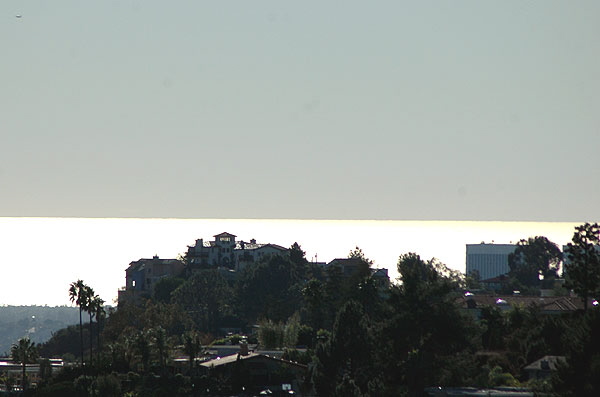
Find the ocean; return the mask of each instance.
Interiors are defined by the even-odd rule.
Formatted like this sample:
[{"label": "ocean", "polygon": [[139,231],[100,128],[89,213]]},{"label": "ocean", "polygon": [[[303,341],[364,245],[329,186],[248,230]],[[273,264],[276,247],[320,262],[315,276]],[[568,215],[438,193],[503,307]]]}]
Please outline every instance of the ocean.
[{"label": "ocean", "polygon": [[391,221],[355,220],[191,219],[87,218],[30,218],[0,217],[0,253],[2,284],[0,291],[0,305],[69,305],[68,288],[72,281],[82,279],[89,285],[109,304],[114,304],[118,289],[125,285],[125,270],[131,261],[156,255],[162,258],[173,258],[187,251],[187,245],[193,245],[196,239],[212,240],[214,235],[224,232],[232,233],[240,240],[256,239],[258,243],[272,243],[287,247],[298,241],[310,261],[328,262],[333,259],[346,257],[351,250],[358,246],[374,263],[374,267],[387,268],[391,279],[397,278],[396,262],[401,254],[415,252],[425,259],[436,258],[451,268],[465,272],[465,245],[480,243],[513,243],[532,236],[544,236],[560,246],[569,242],[578,223],[564,222]]}]

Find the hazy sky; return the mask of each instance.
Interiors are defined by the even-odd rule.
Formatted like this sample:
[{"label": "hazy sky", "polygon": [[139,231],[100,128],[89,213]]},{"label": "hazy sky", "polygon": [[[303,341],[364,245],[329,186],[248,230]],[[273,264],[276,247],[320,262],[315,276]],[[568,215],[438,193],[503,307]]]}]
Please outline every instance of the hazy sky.
[{"label": "hazy sky", "polygon": [[0,10],[0,216],[22,216],[403,219],[594,221],[600,219],[600,89],[600,1],[587,1],[281,1],[18,1],[2,0]]}]

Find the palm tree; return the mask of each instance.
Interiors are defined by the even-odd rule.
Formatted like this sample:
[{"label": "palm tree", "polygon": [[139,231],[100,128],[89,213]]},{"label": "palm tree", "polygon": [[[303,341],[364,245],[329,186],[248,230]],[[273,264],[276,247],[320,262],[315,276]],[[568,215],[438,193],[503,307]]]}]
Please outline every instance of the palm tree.
[{"label": "palm tree", "polygon": [[100,353],[100,331],[101,333],[100,324],[100,320],[104,318],[106,313],[104,307],[105,301],[97,295],[93,297],[92,304],[92,309],[94,313],[94,316],[96,320],[97,328],[96,332],[97,338],[97,359],[99,359]]},{"label": "palm tree", "polygon": [[69,292],[70,300],[71,302],[76,304],[79,308],[79,316],[80,324],[79,322],[80,336],[81,365],[83,368],[83,337],[82,316],[82,312],[87,305],[88,296],[87,292],[88,292],[89,287],[84,284],[82,280],[78,280],[70,284]]},{"label": "palm tree", "polygon": [[26,387],[26,364],[34,362],[38,356],[37,348],[33,342],[31,342],[29,338],[26,337],[19,339],[18,343],[12,345],[11,350],[11,354],[13,361],[17,362],[22,363],[22,390],[24,391]]},{"label": "palm tree", "polygon": [[96,297],[94,290],[90,287],[86,285],[84,291],[84,300],[82,304],[82,309],[89,314],[89,327],[90,349],[90,358],[89,363],[91,367],[93,360],[93,329],[92,327],[93,323],[92,318],[96,311],[95,302]]}]

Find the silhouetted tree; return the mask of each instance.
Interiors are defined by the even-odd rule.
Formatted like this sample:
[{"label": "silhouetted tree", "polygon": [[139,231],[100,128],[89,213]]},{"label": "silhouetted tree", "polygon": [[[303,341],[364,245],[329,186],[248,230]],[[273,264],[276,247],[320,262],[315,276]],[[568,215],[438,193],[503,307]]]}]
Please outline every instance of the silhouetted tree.
[{"label": "silhouetted tree", "polygon": [[539,236],[518,241],[515,251],[508,256],[508,263],[510,268],[509,277],[513,278],[526,287],[539,287],[540,283],[540,276],[545,280],[549,280],[557,278],[560,264],[562,260],[562,254],[558,246],[545,237]]},{"label": "silhouetted tree", "polygon": [[149,332],[150,331],[143,330],[136,332],[134,345],[137,353],[140,357],[143,367],[143,371],[147,372],[149,368],[150,350],[150,340],[151,336]]},{"label": "silhouetted tree", "polygon": [[26,388],[26,365],[30,363],[34,363],[38,356],[37,350],[35,344],[28,338],[21,338],[17,343],[12,345],[11,350],[11,354],[13,361],[17,362],[22,364],[22,389],[25,390]]},{"label": "silhouetted tree", "polygon": [[197,332],[193,331],[188,331],[183,336],[183,347],[184,353],[188,356],[189,360],[189,365],[191,371],[194,367],[195,359],[202,350],[202,346],[200,336]]},{"label": "silhouetted tree", "polygon": [[553,380],[556,390],[561,396],[584,397],[600,396],[600,337],[600,310],[588,310],[584,316],[579,316],[577,322],[572,322],[568,330],[568,337],[564,338],[566,346],[566,360],[559,362],[557,374]]},{"label": "silhouetted tree", "polygon": [[597,248],[600,243],[600,226],[596,223],[592,224],[586,223],[582,225],[575,227],[575,232],[572,239],[572,242],[568,244],[565,250],[566,260],[564,265],[566,281],[566,287],[573,289],[583,300],[585,310],[587,310],[589,299],[600,291],[600,253]]},{"label": "silhouetted tree", "polygon": [[[97,354],[99,358],[101,347],[101,323],[104,319],[106,314],[104,306],[105,301],[96,294],[90,302],[90,310],[93,314],[93,315],[96,320],[96,325],[97,347]],[[90,319],[90,333],[92,333],[93,327]]]},{"label": "silhouetted tree", "polygon": [[181,285],[185,282],[185,279],[176,277],[164,277],[157,281],[153,288],[153,300],[158,303],[171,303],[172,293]]},{"label": "silhouetted tree", "polygon": [[153,346],[155,347],[158,358],[159,364],[163,374],[166,366],[166,361],[168,350],[167,332],[161,327],[160,326],[150,329],[150,333],[153,339]]},{"label": "silhouetted tree", "polygon": [[83,366],[83,360],[84,362],[83,353],[84,348],[83,345],[83,332],[82,315],[82,311],[87,307],[89,298],[89,288],[82,280],[78,280],[70,284],[69,293],[70,301],[76,304],[79,308],[79,317],[80,339],[81,365]]},{"label": "silhouetted tree", "polygon": [[260,262],[245,268],[238,277],[236,288],[238,302],[237,306],[240,310],[240,315],[247,321],[255,321],[260,318],[267,318],[277,322],[283,322],[296,311],[301,301],[301,290],[298,275],[291,270],[293,266],[288,256],[273,255]]},{"label": "silhouetted tree", "polygon": [[201,270],[195,272],[192,276],[177,288],[172,294],[172,302],[178,304],[191,315],[199,329],[203,331],[214,331],[218,326],[219,321],[221,317],[230,311],[231,306],[230,304],[233,293],[226,279],[216,270]]},{"label": "silhouetted tree", "polygon": [[308,316],[308,322],[316,329],[324,328],[327,315],[326,298],[326,292],[324,284],[322,281],[315,279],[310,279],[303,288],[302,292],[305,304],[305,309]]},{"label": "silhouetted tree", "polygon": [[98,297],[96,297],[94,290],[89,286],[85,286],[85,293],[84,291],[85,298],[82,304],[83,310],[87,312],[89,316],[89,327],[90,331],[89,335],[90,349],[90,357],[89,364],[92,365],[93,363],[93,316],[96,310],[96,303],[95,299],[101,299]]},{"label": "silhouetted tree", "polygon": [[376,347],[369,328],[368,317],[359,303],[355,301],[349,301],[341,307],[337,315],[330,338],[320,342],[317,346],[313,363],[311,367],[311,378],[318,395],[343,395],[350,390],[367,395],[369,391],[369,382],[378,376],[380,368],[374,360],[374,354]]},{"label": "silhouetted tree", "polygon": [[397,395],[407,391],[414,394],[422,393],[423,388],[432,384],[442,384],[442,379],[451,380],[460,379],[460,368],[450,365],[458,354],[473,349],[473,344],[476,338],[478,328],[474,326],[471,318],[463,314],[456,302],[462,291],[464,280],[456,271],[451,270],[435,259],[424,261],[416,253],[408,253],[400,256],[398,263],[401,285],[391,287],[387,307],[387,311],[377,330],[377,341],[386,341],[386,345],[378,353],[378,362],[383,363],[381,370],[385,377],[385,384],[391,395]]}]

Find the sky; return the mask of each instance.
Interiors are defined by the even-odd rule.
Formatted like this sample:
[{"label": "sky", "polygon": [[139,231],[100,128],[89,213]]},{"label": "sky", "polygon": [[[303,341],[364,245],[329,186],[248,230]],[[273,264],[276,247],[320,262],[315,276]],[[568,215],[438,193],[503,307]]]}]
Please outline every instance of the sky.
[{"label": "sky", "polygon": [[0,217],[91,217],[349,219],[547,221],[594,221],[599,219],[600,78],[600,1],[521,1],[289,1],[167,2],[158,0],[85,2],[3,0],[0,4]]}]

